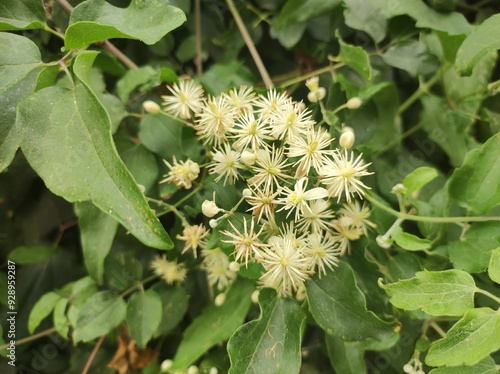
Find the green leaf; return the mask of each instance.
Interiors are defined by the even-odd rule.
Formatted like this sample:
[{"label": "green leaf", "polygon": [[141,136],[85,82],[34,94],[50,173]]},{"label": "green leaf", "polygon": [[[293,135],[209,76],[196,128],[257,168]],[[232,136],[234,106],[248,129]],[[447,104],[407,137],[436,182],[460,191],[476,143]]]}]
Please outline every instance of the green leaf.
[{"label": "green leaf", "polygon": [[414,277],[417,272],[422,270],[422,268],[418,258],[416,255],[408,252],[402,252],[390,257],[387,267],[391,275],[392,279],[406,279]]},{"label": "green leaf", "polygon": [[103,0],[87,0],[75,7],[70,16],[70,24],[66,31],[65,38],[65,49],[75,49],[84,47],[90,44],[114,38],[138,39],[149,45],[155,44],[165,35],[186,21],[186,16],[180,9],[170,6],[168,0],[152,0],[132,1],[129,7],[125,8],[116,7]]},{"label": "green leaf", "polygon": [[57,303],[61,298],[61,296],[54,292],[48,292],[41,297],[36,303],[33,307],[30,313],[28,321],[28,330],[32,335],[35,330],[46,317],[52,312],[55,307]]},{"label": "green leaf", "polygon": [[491,374],[498,374],[494,359],[490,356],[471,366],[463,366],[443,367],[437,368],[430,371],[429,374]]},{"label": "green leaf", "polygon": [[331,335],[338,336],[347,341],[361,341],[369,339],[380,341],[392,339],[397,334],[394,330],[395,322],[388,323],[381,320],[372,312],[366,309],[365,297],[356,284],[353,269],[342,260],[334,272],[329,272],[320,279],[316,276],[310,281],[306,282],[306,287],[310,311],[318,325]]},{"label": "green leaf", "polygon": [[170,332],[183,318],[188,308],[189,296],[184,288],[168,286],[163,283],[156,283],[152,288],[160,297],[162,304],[162,318],[155,335],[164,335]]},{"label": "green leaf", "polygon": [[500,134],[496,134],[489,139],[482,147],[468,152],[461,167],[455,170],[450,179],[449,190],[450,196],[457,200],[461,205],[471,209],[478,214],[485,214],[496,205],[500,204]]},{"label": "green leaf", "polygon": [[[45,26],[45,12],[41,1],[35,0],[2,0],[0,7],[0,30],[15,30],[38,29],[43,29]],[[9,50],[10,52],[14,52],[16,50]]]},{"label": "green leaf", "polygon": [[353,46],[345,43],[339,38],[340,50],[339,57],[341,61],[354,70],[366,81],[371,80],[372,73],[372,69],[369,61],[369,57],[366,51],[362,48],[357,46]]},{"label": "green leaf", "polygon": [[118,81],[117,86],[117,90],[118,96],[123,102],[127,102],[131,93],[140,86],[146,85],[152,81],[152,85],[157,85],[159,82],[159,72],[151,66],[144,66],[136,69],[130,70]]},{"label": "green leaf", "polygon": [[90,276],[99,284],[103,284],[104,261],[110,250],[118,227],[118,222],[111,216],[105,213],[89,202],[75,203],[75,212],[79,219],[78,219],[83,256],[86,268]]},{"label": "green leaf", "polygon": [[306,29],[307,23],[299,23],[295,24],[282,28],[278,29],[273,27],[270,28],[270,36],[273,38],[278,40],[283,47],[290,49],[298,43],[302,37]]},{"label": "green leaf", "polygon": [[390,297],[391,303],[398,308],[409,310],[421,309],[427,313],[433,315],[438,315],[461,316],[469,309],[473,307],[473,298],[475,290],[475,284],[471,275],[461,270],[431,271],[416,272],[416,277],[406,280],[401,280],[395,283],[385,285],[381,284],[380,285]]},{"label": "green leaf", "polygon": [[143,146],[137,142],[135,142],[127,136],[115,136],[115,143],[120,156],[138,184],[139,184],[145,188],[145,192],[148,192],[156,183],[158,177],[159,169],[156,157]]},{"label": "green leaf", "polygon": [[491,258],[488,267],[488,274],[491,279],[495,282],[500,284],[500,247],[499,247],[492,251],[492,253]]},{"label": "green leaf", "polygon": [[259,293],[259,303],[261,310],[261,314],[258,320],[251,321],[242,326],[233,334],[228,343],[228,351],[231,362],[229,373],[291,373],[299,373],[301,365],[301,337],[306,316],[295,300],[284,298],[277,298],[276,290],[265,288]]},{"label": "green leaf", "polygon": [[19,102],[34,91],[37,77],[41,69],[41,56],[37,46],[32,41],[25,37],[9,33],[0,33],[0,50],[9,51],[9,53],[0,53],[0,173],[9,165],[21,143],[21,136],[15,125],[16,115],[16,107]]},{"label": "green leaf", "polygon": [[232,61],[228,63],[217,63],[212,65],[203,75],[200,79],[201,82],[209,93],[213,95],[217,95],[233,87],[246,86],[253,86],[255,80],[254,75],[241,63],[236,61]]},{"label": "green leaf", "polygon": [[380,9],[369,0],[343,0],[347,8],[344,12],[344,16],[346,25],[354,29],[363,31],[370,35],[376,43],[380,43],[385,38],[387,30],[387,17]]},{"label": "green leaf", "polygon": [[179,160],[181,160],[183,155],[182,144],[182,134],[183,124],[175,119],[159,114],[154,115],[147,115],[141,122],[138,135],[141,142],[146,148],[162,157],[171,163],[173,155]]},{"label": "green leaf", "polygon": [[143,270],[142,263],[129,252],[122,250],[120,251],[114,251],[110,253],[106,259],[105,264],[104,273],[105,283],[109,285],[110,288],[121,291],[125,290],[131,287],[142,279]]},{"label": "green leaf", "polygon": [[91,200],[96,206],[116,219],[135,236],[145,244],[158,249],[170,249],[173,245],[168,235],[150,208],[143,194],[119,157],[111,138],[109,117],[102,106],[87,86],[81,81],[86,79],[84,72],[90,70],[88,63],[89,54],[84,53],[75,58],[75,74],[80,80],[72,90],[55,87],[46,88],[26,98],[18,107],[17,125],[23,133],[22,149],[31,166],[42,178],[51,191],[71,202]]},{"label": "green leaf", "polygon": [[285,4],[274,21],[274,26],[277,28],[281,28],[306,21],[312,18],[324,14],[342,4],[340,0],[288,0]]},{"label": "green leaf", "polygon": [[127,314],[126,319],[128,330],[131,336],[137,343],[139,347],[144,348],[153,335],[160,323],[162,315],[162,303],[159,295],[150,289],[145,292],[137,292],[132,295],[128,301],[127,308]]},{"label": "green leaf", "polygon": [[488,308],[476,308],[468,311],[448,332],[446,337],[435,342],[431,346],[425,360],[426,364],[430,366],[443,366],[474,365],[486,357],[492,352],[497,351],[500,347],[500,314]]},{"label": "green leaf", "polygon": [[412,251],[425,250],[431,248],[432,244],[431,240],[420,238],[412,234],[402,231],[401,227],[397,227],[391,234],[392,239],[396,242],[397,245],[404,249]]},{"label": "green leaf", "polygon": [[213,304],[209,305],[191,324],[184,332],[184,337],[180,345],[174,358],[171,370],[185,369],[194,362],[212,346],[228,339],[233,333],[242,323],[246,315],[251,304],[251,294],[255,288],[253,282],[241,279],[237,279],[228,291],[226,300],[222,306],[218,307]]},{"label": "green leaf", "polygon": [[442,31],[451,35],[470,34],[470,26],[466,19],[462,14],[455,12],[446,14],[437,11],[427,6],[423,0],[405,0],[394,2],[383,0],[372,0],[387,16],[392,17],[403,15],[407,15],[416,20],[416,27],[421,28],[428,28],[434,30]]},{"label": "green leaf", "polygon": [[66,315],[66,309],[68,305],[68,298],[62,298],[57,301],[55,306],[53,316],[54,326],[59,334],[64,338],[67,339],[68,337],[69,328],[68,319]]},{"label": "green leaf", "polygon": [[82,341],[87,342],[100,336],[105,335],[120,324],[125,318],[127,309],[126,304],[122,298],[109,291],[101,291],[91,296],[79,311],[77,322],[73,334],[73,340],[76,342]]},{"label": "green leaf", "polygon": [[500,238],[498,234],[500,231],[500,222],[495,222],[482,222],[472,223],[463,237],[459,240],[448,243],[447,247],[450,259],[455,268],[462,269],[470,273],[477,273],[484,272],[488,266],[491,256],[492,251],[500,246]]},{"label": "green leaf", "polygon": [[420,190],[424,186],[433,180],[438,177],[438,173],[436,169],[431,167],[419,167],[405,177],[403,184],[406,188],[406,194],[409,196],[413,195],[413,193]]},{"label": "green leaf", "polygon": [[357,342],[346,342],[339,337],[326,334],[325,337],[327,350],[331,365],[337,373],[348,374],[353,374],[366,373],[367,369],[364,357],[365,350],[363,348],[361,343]]},{"label": "green leaf", "polygon": [[428,50],[425,45],[417,41],[411,40],[403,41],[392,46],[383,54],[382,58],[387,64],[406,71],[413,76],[424,75],[432,73],[439,67],[439,62],[436,56],[432,55]]},{"label": "green leaf", "polygon": [[[461,164],[463,159],[469,150],[477,146],[475,142],[471,139],[469,133],[471,124],[474,120],[475,112],[477,108],[475,97],[467,101],[460,102],[454,109],[450,109],[450,105],[445,99],[437,97],[432,94],[428,94],[420,99],[424,109],[421,113],[421,120],[424,129],[427,133],[429,138],[435,142],[445,151],[449,158],[452,165],[457,166]],[[431,151],[426,151],[426,156],[432,156],[435,149],[435,145],[430,145]]]},{"label": "green leaf", "polygon": [[455,62],[455,67],[461,75],[471,75],[471,74],[476,63],[485,55],[500,48],[500,14],[494,14],[479,25],[464,41],[458,50]]},{"label": "green leaf", "polygon": [[16,248],[11,252],[10,252],[8,257],[10,261],[12,261],[19,265],[23,265],[32,264],[43,262],[50,258],[54,254],[57,252],[57,248],[46,246],[22,246]]}]

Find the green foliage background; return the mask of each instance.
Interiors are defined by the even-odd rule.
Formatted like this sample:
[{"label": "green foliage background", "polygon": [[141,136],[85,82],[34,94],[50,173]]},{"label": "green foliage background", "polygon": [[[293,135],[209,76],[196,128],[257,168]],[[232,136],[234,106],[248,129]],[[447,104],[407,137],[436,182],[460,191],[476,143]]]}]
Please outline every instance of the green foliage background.
[{"label": "green foliage background", "polygon": [[[236,6],[275,85],[299,100],[307,97],[304,79],[318,74],[327,92],[325,121],[333,128],[342,123],[356,130],[356,149],[364,154],[375,174],[366,179],[376,231],[353,245],[352,254],[343,258],[336,271],[307,282],[307,302],[278,298],[272,289],[261,290],[258,307],[249,298],[255,287],[255,276],[241,277],[230,287],[225,304],[217,308],[210,299],[204,277],[194,264],[184,285],[168,286],[151,278],[149,263],[160,249],[178,253],[182,246],[174,238],[182,230],[178,218],[154,200],[167,199],[187,216],[201,220],[201,202],[216,190],[222,207],[229,209],[238,201],[240,191],[206,180],[196,195],[157,183],[167,171],[160,159],[185,158],[201,161],[200,148],[192,130],[165,116],[144,114],[141,104],[147,99],[159,102],[166,85],[185,75],[194,76],[211,95],[246,84],[264,90],[259,73],[225,1],[201,0],[200,21],[203,74],[197,72],[195,3],[188,0],[76,1],[3,0],[0,6],[0,136],[0,253],[3,259],[0,277],[2,317],[8,309],[7,259],[16,263],[16,339],[42,335],[17,345],[16,360],[21,373],[81,373],[87,361],[94,373],[114,372],[106,366],[116,353],[119,328],[123,321],[139,347],[150,347],[159,355],[150,365],[135,372],[158,373],[163,359],[173,359],[173,369],[183,370],[195,363],[207,372],[212,367],[233,373],[399,373],[415,354],[431,373],[496,373],[500,363],[500,285],[500,74],[497,51],[500,47],[500,6],[496,1],[436,0],[261,0],[236,2]],[[390,232],[391,249],[378,247],[375,237],[386,234],[397,218],[404,223]],[[357,110],[334,111],[352,97],[360,97],[364,104]],[[397,198],[390,189],[401,182],[405,192]],[[8,343],[6,318],[1,319],[3,343]],[[2,360],[0,372],[13,374],[16,370]],[[89,360],[100,336],[98,353]],[[220,240],[215,232],[209,240]]]}]

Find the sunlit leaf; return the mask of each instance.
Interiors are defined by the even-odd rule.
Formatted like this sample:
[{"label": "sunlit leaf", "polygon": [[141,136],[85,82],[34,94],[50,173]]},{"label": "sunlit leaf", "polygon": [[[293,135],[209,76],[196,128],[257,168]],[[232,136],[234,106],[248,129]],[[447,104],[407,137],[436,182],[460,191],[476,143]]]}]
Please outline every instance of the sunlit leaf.
[{"label": "sunlit leaf", "polygon": [[469,309],[473,307],[473,298],[475,290],[475,284],[473,278],[468,273],[458,270],[446,270],[448,271],[420,272],[416,272],[416,277],[381,286],[388,294],[393,305],[401,309],[410,310],[420,309],[432,315],[446,315],[461,316]]},{"label": "sunlit leaf", "polygon": [[105,335],[120,324],[125,319],[126,313],[126,303],[122,298],[109,291],[101,291],[90,297],[80,310],[73,335],[73,339],[77,342],[81,341],[86,342],[94,339],[100,336]]},{"label": "sunlit leaf", "polygon": [[500,341],[498,338],[500,335],[500,314],[488,308],[478,308],[469,310],[447,333],[446,337],[437,341],[431,345],[425,360],[426,364],[432,366],[441,366],[474,365],[489,355],[500,348]]},{"label": "sunlit leaf", "polygon": [[[161,249],[172,248],[171,240],[149,207],[143,194],[119,157],[111,138],[109,117],[98,100],[83,82],[77,82],[74,88],[70,90],[57,87],[46,88],[26,98],[18,108],[17,126],[22,129],[23,137],[22,149],[31,165],[43,179],[49,189],[71,202],[90,200],[103,211],[111,215],[147,245]],[[80,54],[81,63],[75,62],[75,74],[85,80],[84,72],[89,71],[89,54]]]},{"label": "sunlit leaf", "polygon": [[185,14],[178,8],[170,6],[168,0],[152,0],[132,1],[127,9],[116,7],[103,0],[87,0],[75,7],[71,14],[70,23],[65,35],[65,48],[70,49],[81,48],[93,43],[114,38],[138,39],[147,44],[154,44],[169,32],[178,27],[186,20]]},{"label": "sunlit leaf", "polygon": [[205,308],[202,312],[191,324],[184,332],[184,336],[182,341],[173,360],[173,364],[171,368],[176,370],[186,368],[190,365],[211,347],[216,344],[228,339],[233,333],[242,323],[247,313],[251,303],[250,295],[254,289],[254,283],[247,280],[239,279],[232,286],[223,305],[219,307],[212,304]]},{"label": "sunlit leaf", "polygon": [[45,26],[45,12],[41,1],[35,0],[3,0],[0,4],[0,30],[15,30],[38,29],[43,29]]},{"label": "sunlit leaf", "polygon": [[356,285],[354,274],[350,266],[344,262],[340,262],[333,272],[329,272],[320,279],[317,275],[310,281],[306,283],[307,294],[311,314],[319,325],[329,334],[340,337],[347,341],[360,341],[371,339],[379,341],[392,339],[396,333],[394,329],[396,324],[383,321],[372,312],[366,309],[365,297]]},{"label": "sunlit leaf", "polygon": [[260,291],[259,302],[261,309],[260,319],[249,322],[238,329],[232,336],[228,343],[228,351],[231,362],[229,373],[237,374],[242,373],[299,373],[301,364],[301,337],[305,315],[295,300],[284,298],[278,298],[275,290],[266,288]]}]

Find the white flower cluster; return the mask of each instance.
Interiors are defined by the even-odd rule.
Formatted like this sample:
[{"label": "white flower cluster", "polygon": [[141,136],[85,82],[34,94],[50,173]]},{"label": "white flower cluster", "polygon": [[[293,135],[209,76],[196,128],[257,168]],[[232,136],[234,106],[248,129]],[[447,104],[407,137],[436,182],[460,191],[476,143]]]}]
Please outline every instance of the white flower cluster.
[{"label": "white flower cluster", "polygon": [[[191,123],[200,141],[209,148],[208,173],[216,175],[215,182],[241,185],[243,198],[249,206],[247,211],[253,216],[249,219],[245,218],[237,225],[237,217],[229,215],[229,228],[222,232],[228,239],[223,241],[234,245],[234,260],[248,265],[252,260],[261,264],[266,271],[261,278],[262,285],[275,288],[281,296],[291,296],[313,273],[326,274],[326,268],[333,269],[341,255],[350,250],[350,242],[367,234],[367,226],[374,226],[368,219],[371,211],[354,199],[363,197],[366,187],[359,178],[371,174],[361,156],[349,150],[354,142],[354,131],[344,127],[337,149],[329,132],[313,120],[311,113],[302,102],[296,102],[284,93],[272,90],[262,95],[256,94],[252,88],[244,87],[216,96],[205,96],[201,87],[191,80],[184,80],[169,88],[172,95],[163,97],[166,111]],[[230,260],[221,250],[207,250],[205,243],[206,231],[199,226],[187,226],[179,239],[186,241],[185,250],[200,247],[204,258],[203,266],[208,273],[209,283],[223,288],[237,274],[229,268]],[[200,170],[199,166],[188,160],[178,162],[174,159],[172,164],[165,162],[171,170],[164,180],[189,189]],[[205,201],[202,208],[205,215],[211,218],[223,211],[212,201]],[[316,100],[321,100],[325,94],[318,86],[317,80],[309,80],[308,85]],[[212,219],[209,226],[216,227],[219,219]]]}]

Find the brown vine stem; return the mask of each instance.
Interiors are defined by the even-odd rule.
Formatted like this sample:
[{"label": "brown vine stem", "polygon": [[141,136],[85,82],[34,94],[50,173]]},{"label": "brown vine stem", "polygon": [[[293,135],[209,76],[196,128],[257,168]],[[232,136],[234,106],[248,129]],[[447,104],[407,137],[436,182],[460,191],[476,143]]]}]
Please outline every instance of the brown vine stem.
[{"label": "brown vine stem", "polygon": [[198,75],[202,75],[203,71],[202,58],[202,35],[201,28],[202,30],[201,23],[201,9],[200,0],[195,0],[195,27],[196,49],[196,55],[195,62],[197,73]]},{"label": "brown vine stem", "polygon": [[241,18],[238,11],[235,6],[233,0],[226,0],[229,8],[247,46],[258,69],[260,74],[267,89],[270,89],[274,87],[274,85],[267,71],[267,70],[260,57],[244,23]]},{"label": "brown vine stem", "polygon": [[[27,337],[22,339],[20,339],[15,342],[16,346],[30,342],[38,339],[42,337],[47,336],[58,331],[55,329],[57,328],[53,327],[49,329],[48,329],[36,334]],[[10,344],[5,344],[0,346],[0,351],[8,348]]]},{"label": "brown vine stem", "polygon": [[93,349],[88,359],[82,372],[82,374],[87,374],[89,371],[91,365],[101,345],[105,338],[105,335],[104,335],[100,337]]},{"label": "brown vine stem", "polygon": [[[102,47],[109,51],[113,55],[129,69],[135,69],[139,67],[136,64],[115,46],[107,40],[101,43]],[[68,13],[71,13],[73,10],[73,6],[66,0],[56,0],[59,5]]]}]

